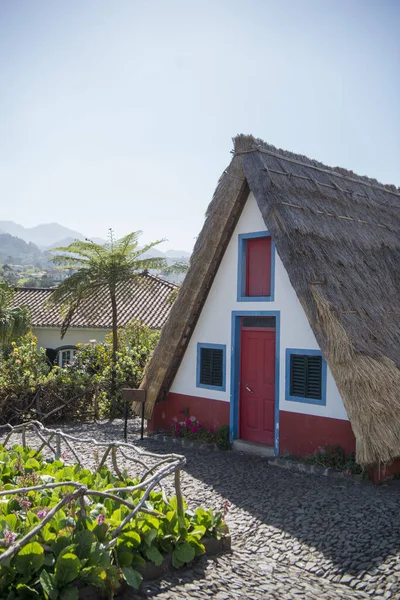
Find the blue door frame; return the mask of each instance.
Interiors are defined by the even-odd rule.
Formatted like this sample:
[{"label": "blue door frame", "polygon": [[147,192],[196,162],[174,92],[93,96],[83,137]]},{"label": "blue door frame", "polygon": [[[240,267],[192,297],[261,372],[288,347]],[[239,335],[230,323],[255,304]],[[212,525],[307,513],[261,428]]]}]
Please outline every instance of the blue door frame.
[{"label": "blue door frame", "polygon": [[231,340],[231,371],[230,394],[230,432],[231,442],[238,438],[239,424],[239,388],[240,366],[240,347],[241,317],[251,316],[272,317],[276,317],[276,336],[275,359],[275,424],[274,447],[274,452],[276,456],[279,454],[279,390],[280,368],[280,311],[232,311]]}]

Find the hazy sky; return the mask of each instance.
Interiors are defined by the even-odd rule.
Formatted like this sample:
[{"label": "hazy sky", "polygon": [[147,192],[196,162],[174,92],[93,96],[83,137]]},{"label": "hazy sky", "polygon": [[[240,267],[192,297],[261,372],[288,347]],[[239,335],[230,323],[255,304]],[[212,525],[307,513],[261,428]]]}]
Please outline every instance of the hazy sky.
[{"label": "hazy sky", "polygon": [[144,230],[143,242],[165,237],[170,241],[162,247],[191,250],[218,178],[230,159],[231,138],[238,133],[251,133],[277,146],[390,183],[400,184],[400,0],[54,0],[0,0],[0,220],[14,220],[26,226],[55,221],[91,236],[105,237],[108,228],[113,226],[118,237],[136,228]]}]

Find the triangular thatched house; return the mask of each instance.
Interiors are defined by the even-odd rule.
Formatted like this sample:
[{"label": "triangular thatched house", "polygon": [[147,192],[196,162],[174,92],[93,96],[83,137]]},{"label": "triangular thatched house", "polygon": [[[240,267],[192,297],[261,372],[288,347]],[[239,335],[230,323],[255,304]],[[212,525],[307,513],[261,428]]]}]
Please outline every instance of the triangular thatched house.
[{"label": "triangular thatched house", "polygon": [[240,135],[235,139],[233,157],[218,184],[192,256],[190,269],[164,328],[159,345],[147,369],[143,387],[147,389],[147,416],[153,428],[161,428],[184,407],[211,427],[229,423],[232,438],[273,447],[276,454],[287,452],[300,454],[314,452],[320,445],[337,443],[348,450],[356,449],[358,461],[365,465],[388,463],[400,455],[400,190],[338,168],[330,168],[311,159],[274,148],[253,137]]}]

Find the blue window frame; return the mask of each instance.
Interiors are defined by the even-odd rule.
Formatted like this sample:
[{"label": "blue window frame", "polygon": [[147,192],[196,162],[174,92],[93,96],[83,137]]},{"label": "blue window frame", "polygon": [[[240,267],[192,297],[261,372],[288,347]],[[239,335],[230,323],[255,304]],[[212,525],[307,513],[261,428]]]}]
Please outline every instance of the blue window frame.
[{"label": "blue window frame", "polygon": [[247,256],[246,252],[247,244],[247,240],[256,238],[271,237],[269,231],[261,231],[238,235],[238,269],[237,292],[237,302],[269,302],[274,301],[275,264],[275,246],[273,240],[271,240],[271,256],[270,275],[271,279],[270,284],[270,296],[246,296],[246,272]]},{"label": "blue window frame", "polygon": [[196,387],[221,391],[226,391],[226,345],[203,343],[197,343],[197,350]]},{"label": "blue window frame", "polygon": [[326,389],[327,367],[326,362],[320,350],[295,349],[289,348],[286,349],[285,382],[285,396],[286,400],[319,405],[326,405]]}]

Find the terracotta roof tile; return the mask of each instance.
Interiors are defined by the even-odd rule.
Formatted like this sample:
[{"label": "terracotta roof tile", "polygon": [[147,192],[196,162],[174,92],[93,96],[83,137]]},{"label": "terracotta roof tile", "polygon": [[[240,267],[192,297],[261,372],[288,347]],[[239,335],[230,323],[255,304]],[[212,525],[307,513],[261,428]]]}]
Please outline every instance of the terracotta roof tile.
[{"label": "terracotta roof tile", "polygon": [[[160,278],[147,274],[142,274],[140,283],[123,284],[117,289],[118,327],[124,327],[133,319],[138,319],[149,327],[157,329],[162,328],[169,314],[171,306],[168,300],[171,293],[177,286]],[[32,325],[38,327],[61,327],[62,321],[58,307],[50,308],[47,303],[52,293],[52,289],[24,288],[16,288],[14,296],[14,306],[26,306],[30,312]],[[112,324],[111,306],[107,288],[102,288],[98,293],[96,297],[84,303],[76,313],[71,323],[71,327],[111,328]]]}]

